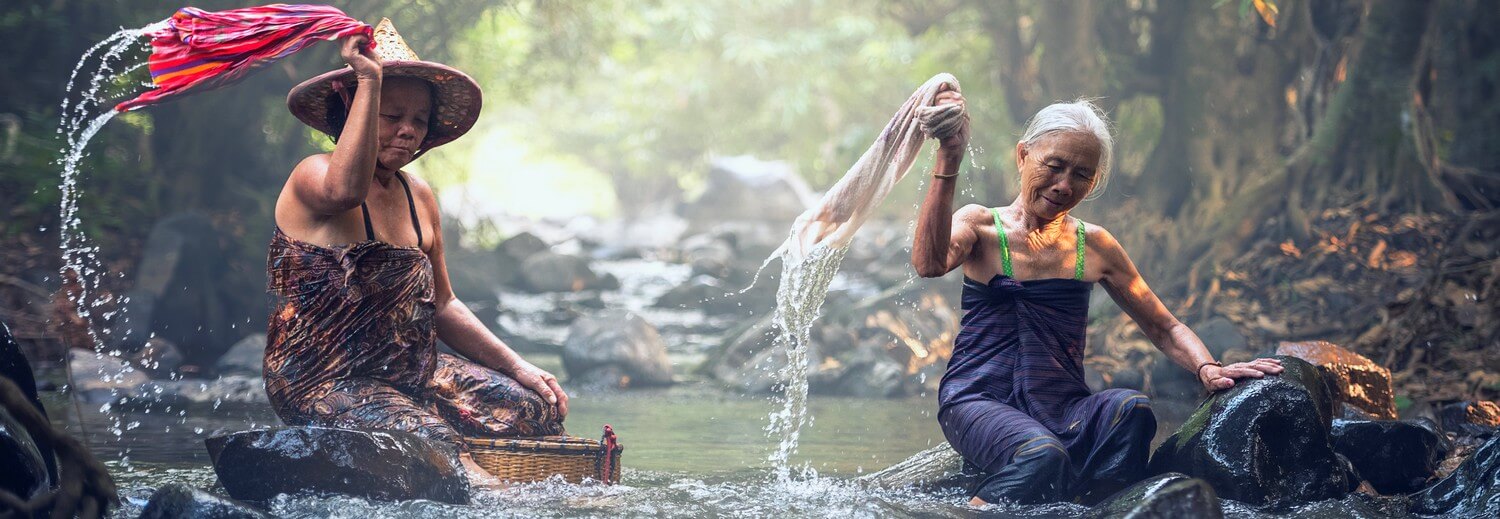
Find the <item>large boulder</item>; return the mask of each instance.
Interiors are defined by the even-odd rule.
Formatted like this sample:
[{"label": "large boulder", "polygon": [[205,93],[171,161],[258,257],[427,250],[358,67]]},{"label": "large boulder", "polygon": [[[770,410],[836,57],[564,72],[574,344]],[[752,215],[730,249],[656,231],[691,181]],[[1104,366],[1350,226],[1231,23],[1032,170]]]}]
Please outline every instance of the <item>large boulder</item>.
[{"label": "large boulder", "polygon": [[211,437],[205,441],[215,472],[226,491],[234,498],[262,503],[281,494],[316,493],[342,494],[387,501],[421,499],[462,504],[469,502],[469,482],[458,461],[455,449],[407,432],[353,430],[318,427],[289,427],[238,432]]},{"label": "large boulder", "polygon": [[740,220],[772,221],[788,224],[815,201],[812,191],[789,163],[782,161],[763,161],[747,155],[712,158],[704,191],[697,199],[680,207],[679,213],[695,224],[713,222]]},{"label": "large boulder", "polygon": [[532,255],[523,262],[519,276],[521,288],[537,293],[552,292],[570,292],[594,289],[607,288],[605,280],[592,270],[586,257],[563,254],[547,251]]},{"label": "large boulder", "polygon": [[570,381],[585,385],[618,387],[664,385],[672,383],[672,366],[667,356],[666,345],[655,327],[636,314],[625,310],[609,310],[580,318],[570,327],[563,346],[562,359]]},{"label": "large boulder", "polygon": [[195,365],[208,364],[240,337],[235,323],[264,322],[264,279],[257,275],[230,271],[233,264],[225,233],[215,228],[210,218],[198,213],[184,212],[167,217],[154,225],[142,250],[133,287],[128,293],[113,334],[111,348],[133,353],[154,336],[184,347],[185,363]]},{"label": "large boulder", "polygon": [[916,489],[926,491],[936,491],[953,488],[968,490],[983,477],[981,473],[967,469],[961,456],[946,442],[920,452],[903,461],[878,472],[859,477],[857,481],[868,487],[889,490]]},{"label": "large boulder", "polygon": [[1434,476],[1439,465],[1449,452],[1450,447],[1446,439],[1429,429],[1413,423],[1394,421],[1358,421],[1334,420],[1331,432],[1334,450],[1349,460],[1361,478],[1381,494],[1405,494],[1419,490]]},{"label": "large boulder", "polygon": [[138,519],[270,519],[271,516],[248,505],[179,483],[168,483],[158,489],[152,494]]},{"label": "large boulder", "polygon": [[532,233],[523,231],[506,239],[497,246],[496,252],[502,255],[499,260],[509,260],[520,263],[536,254],[548,251],[550,247],[544,240]]},{"label": "large boulder", "polygon": [[1281,342],[1277,349],[1277,354],[1295,357],[1317,366],[1322,373],[1326,382],[1330,384],[1339,402],[1346,403],[1379,419],[1393,420],[1397,417],[1390,371],[1361,355],[1326,341],[1309,341],[1305,342]]},{"label": "large boulder", "polygon": [[46,464],[38,447],[29,433],[6,409],[0,407],[0,467],[5,467],[0,472],[0,490],[25,499],[31,499],[51,488],[51,481]]},{"label": "large boulder", "polygon": [[1254,504],[1331,499],[1349,492],[1355,483],[1345,464],[1332,449],[1329,434],[1335,399],[1315,366],[1294,357],[1278,356],[1285,370],[1279,375],[1239,381],[1234,387],[1211,396],[1154,453],[1148,469],[1153,473],[1179,472],[1208,481],[1221,497]]},{"label": "large boulder", "polygon": [[1092,518],[1129,519],[1167,518],[1174,517],[1202,519],[1218,519],[1223,517],[1223,510],[1213,487],[1203,480],[1176,473],[1166,473],[1148,479],[1126,488],[1107,498],[1093,508],[1087,516]]},{"label": "large boulder", "polygon": [[263,367],[267,342],[267,335],[262,333],[249,335],[236,342],[227,352],[216,361],[215,366],[216,372],[221,375],[241,375],[258,377],[263,375]]},{"label": "large boulder", "polygon": [[1490,439],[1452,473],[1429,488],[1412,496],[1411,513],[1445,517],[1500,517],[1500,435]]}]

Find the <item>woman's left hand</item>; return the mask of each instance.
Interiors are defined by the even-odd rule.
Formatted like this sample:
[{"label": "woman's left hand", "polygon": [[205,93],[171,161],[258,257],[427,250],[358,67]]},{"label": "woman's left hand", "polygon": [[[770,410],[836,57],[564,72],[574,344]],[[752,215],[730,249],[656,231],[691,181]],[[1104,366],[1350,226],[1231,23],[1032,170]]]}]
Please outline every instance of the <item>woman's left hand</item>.
[{"label": "woman's left hand", "polygon": [[1261,378],[1268,374],[1275,375],[1280,373],[1284,370],[1279,360],[1271,358],[1260,358],[1248,362],[1236,363],[1220,367],[1211,365],[1205,366],[1201,369],[1199,375],[1200,381],[1208,391],[1220,391],[1234,386],[1234,380],[1246,378]]},{"label": "woman's left hand", "polygon": [[525,360],[518,360],[513,372],[513,377],[524,386],[538,393],[543,399],[557,407],[559,419],[566,417],[568,410],[568,397],[561,387],[554,375],[533,365]]}]

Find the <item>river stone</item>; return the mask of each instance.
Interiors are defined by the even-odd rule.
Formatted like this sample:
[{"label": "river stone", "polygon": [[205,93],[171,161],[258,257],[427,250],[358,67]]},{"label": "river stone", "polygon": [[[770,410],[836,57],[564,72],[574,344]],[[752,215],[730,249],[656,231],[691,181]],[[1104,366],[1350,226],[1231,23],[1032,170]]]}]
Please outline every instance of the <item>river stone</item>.
[{"label": "river stone", "polygon": [[149,340],[144,347],[134,353],[131,359],[131,364],[138,366],[150,374],[159,377],[167,376],[177,370],[184,363],[184,357],[179,347],[166,339],[158,337]]},{"label": "river stone", "polygon": [[268,519],[272,517],[243,503],[194,488],[182,483],[168,483],[158,489],[152,494],[140,515],[139,519]]},{"label": "river stone", "polygon": [[1444,405],[1438,409],[1437,416],[1444,431],[1460,436],[1473,437],[1487,437],[1493,435],[1500,426],[1500,409],[1495,403],[1488,401],[1471,402],[1464,401]]},{"label": "river stone", "polygon": [[694,225],[734,220],[774,221],[784,225],[791,222],[815,201],[812,191],[789,163],[782,161],[763,161],[750,156],[730,156],[712,158],[703,193],[693,201],[682,206],[678,212]]},{"label": "river stone", "polygon": [[957,488],[967,491],[982,478],[982,474],[966,469],[963,458],[946,442],[920,452],[905,460],[883,470],[860,477],[857,481],[870,488],[890,490],[915,489],[925,491],[934,491]]},{"label": "river stone", "polygon": [[1223,517],[1223,510],[1213,487],[1203,480],[1173,472],[1156,476],[1126,488],[1107,498],[1091,510],[1088,518],[1133,519],[1176,517],[1203,519],[1218,519]]},{"label": "river stone", "polygon": [[697,309],[711,315],[719,315],[744,311],[741,298],[735,297],[732,289],[715,277],[704,275],[697,275],[668,291],[658,298],[653,306],[660,308],[687,309]]},{"label": "river stone", "polygon": [[546,242],[532,233],[523,231],[505,240],[497,247],[497,251],[513,261],[519,263],[538,253],[547,251],[551,248]]},{"label": "river stone", "polygon": [[51,481],[46,464],[38,447],[29,433],[5,408],[0,407],[0,467],[4,467],[0,472],[0,490],[29,500],[51,488]]},{"label": "river stone", "polygon": [[1500,435],[1491,438],[1452,473],[1424,491],[1412,495],[1411,513],[1448,517],[1500,517]]},{"label": "river stone", "polygon": [[235,375],[262,376],[267,340],[267,334],[253,334],[243,338],[237,342],[222,356],[215,362],[215,369],[221,375]]},{"label": "river stone", "polygon": [[204,441],[216,473],[222,485],[233,498],[255,502],[265,502],[280,494],[316,493],[343,494],[385,501],[422,499],[467,505],[469,498],[469,483],[452,446],[440,444],[413,434],[394,431],[353,430],[307,426],[245,431],[211,437]]},{"label": "river stone", "polygon": [[562,254],[548,251],[544,251],[531,256],[523,262],[520,274],[521,288],[537,293],[552,292],[571,292],[598,288],[602,288],[601,277],[590,268],[587,258],[579,256]]},{"label": "river stone", "polygon": [[585,385],[618,387],[664,385],[672,383],[672,366],[667,354],[666,345],[655,327],[636,314],[625,310],[608,310],[580,318],[570,327],[563,346],[562,361],[570,381]]},{"label": "river stone", "polygon": [[1397,418],[1390,371],[1367,358],[1337,345],[1325,341],[1281,342],[1275,353],[1299,358],[1317,366],[1336,393],[1339,401],[1346,402],[1380,419],[1393,420]]},{"label": "river stone", "polygon": [[1149,467],[1151,473],[1179,472],[1208,481],[1221,497],[1253,504],[1319,500],[1339,497],[1353,488],[1352,476],[1333,450],[1328,437],[1335,398],[1315,367],[1295,357],[1278,356],[1285,369],[1281,375],[1237,381],[1236,386],[1209,397],[1153,455]]},{"label": "river stone", "polygon": [[1404,494],[1420,490],[1435,473],[1440,463],[1446,456],[1450,448],[1446,440],[1433,431],[1413,423],[1394,421],[1358,421],[1334,420],[1331,432],[1334,450],[1349,459],[1361,478],[1369,483],[1380,495]]},{"label": "river stone", "polygon": [[91,351],[74,349],[69,351],[69,368],[73,374],[74,392],[87,403],[101,403],[112,402],[119,394],[129,394],[136,388],[150,381],[150,377],[120,358]]}]

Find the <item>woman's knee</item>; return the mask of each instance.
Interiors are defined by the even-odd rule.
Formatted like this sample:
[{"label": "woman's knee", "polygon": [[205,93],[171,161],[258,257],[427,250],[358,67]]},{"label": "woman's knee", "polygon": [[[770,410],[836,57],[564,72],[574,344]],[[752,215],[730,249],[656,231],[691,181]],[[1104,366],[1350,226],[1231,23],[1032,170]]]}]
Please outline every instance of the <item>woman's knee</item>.
[{"label": "woman's knee", "polygon": [[1112,425],[1131,424],[1144,427],[1148,426],[1154,429],[1156,421],[1149,397],[1139,391],[1124,389],[1120,389],[1111,397],[1111,406],[1113,410]]}]

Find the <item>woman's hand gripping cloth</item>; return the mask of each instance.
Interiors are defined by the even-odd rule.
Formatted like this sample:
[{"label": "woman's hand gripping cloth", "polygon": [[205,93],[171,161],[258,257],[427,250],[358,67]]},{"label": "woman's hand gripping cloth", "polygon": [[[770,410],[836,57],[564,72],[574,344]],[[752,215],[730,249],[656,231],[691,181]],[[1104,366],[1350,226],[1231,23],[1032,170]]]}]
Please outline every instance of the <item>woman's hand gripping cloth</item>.
[{"label": "woman's hand gripping cloth", "polygon": [[955,133],[968,124],[968,117],[961,105],[953,104],[932,106],[943,85],[948,85],[951,90],[959,91],[958,81],[951,74],[941,73],[934,76],[917,89],[895,114],[872,145],[818,203],[797,218],[791,230],[791,235],[770,257],[782,256],[784,262],[797,263],[816,247],[843,247],[851,241],[855,233],[910,169],[926,137],[941,139]]},{"label": "woman's hand gripping cloth", "polygon": [[[273,4],[264,6],[211,12],[191,7],[180,8],[171,18],[153,25],[149,33],[152,49],[148,64],[154,88],[133,99],[118,104],[114,110],[122,112],[158,102],[188,90],[220,87],[242,78],[251,70],[294,53],[317,41],[332,40],[355,35],[373,36],[373,28],[330,6]],[[373,48],[375,42],[371,37],[369,45]]]}]

